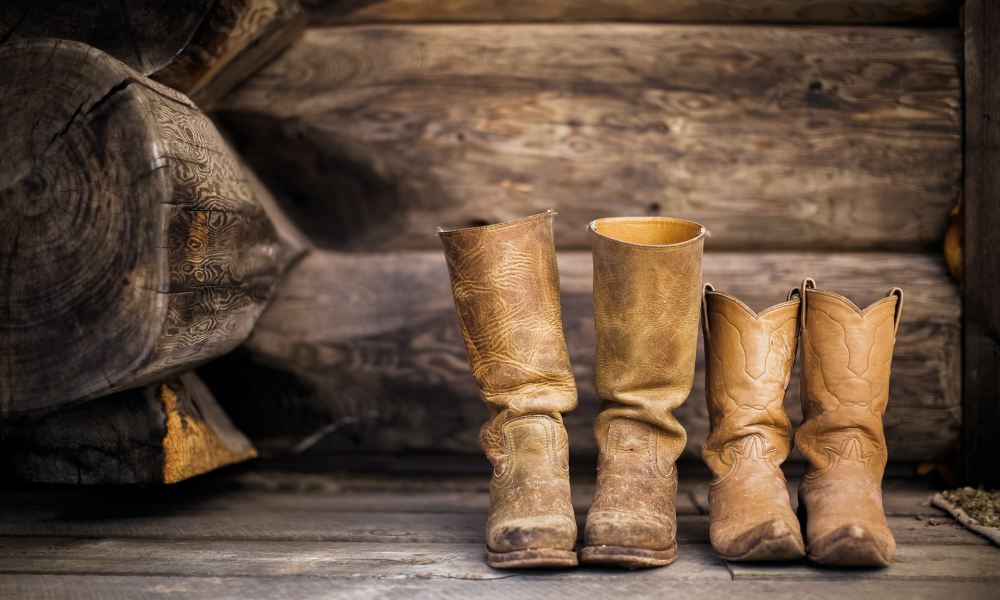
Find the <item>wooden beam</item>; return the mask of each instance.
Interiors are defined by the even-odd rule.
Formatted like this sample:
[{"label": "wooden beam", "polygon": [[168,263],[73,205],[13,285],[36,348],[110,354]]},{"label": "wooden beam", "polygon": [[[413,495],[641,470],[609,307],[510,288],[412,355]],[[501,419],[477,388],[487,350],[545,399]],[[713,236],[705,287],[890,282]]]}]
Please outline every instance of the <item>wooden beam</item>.
[{"label": "wooden beam", "polygon": [[304,38],[220,103],[218,116],[237,146],[293,218],[319,246],[357,250],[437,249],[436,226],[492,223],[555,207],[561,214],[555,234],[561,249],[589,249],[584,225],[595,216],[662,214],[690,218],[707,224],[716,250],[805,249],[939,251],[961,180],[960,39],[955,29],[756,27],[686,25],[532,25],[360,26],[311,29]]},{"label": "wooden beam", "polygon": [[34,38],[52,38],[80,41],[108,53],[138,72],[148,75],[168,66],[188,45],[216,4],[216,0],[173,0],[169,2],[149,2],[145,0],[119,0],[115,2],[48,0],[6,0],[0,4],[0,42]]},{"label": "wooden beam", "polygon": [[[286,450],[311,445],[314,452],[423,450],[478,453],[478,429],[487,415],[470,376],[455,314],[446,270],[441,252],[407,252],[368,254],[313,253],[296,264],[243,348],[253,362],[252,366],[234,357],[202,369],[236,423],[264,447]],[[886,429],[892,460],[944,461],[950,458],[958,438],[960,398],[959,386],[960,298],[939,257],[881,253],[709,253],[704,257],[705,280],[746,300],[756,310],[778,302],[805,275],[815,276],[824,289],[838,290],[861,303],[871,302],[895,284],[906,289],[907,302],[896,348]],[[571,252],[559,255],[564,324],[580,396],[580,407],[566,416],[574,455],[591,455],[596,451],[591,427],[600,403],[593,387],[594,349],[590,253]],[[700,358],[693,393],[678,415],[689,432],[688,457],[697,457],[708,430],[703,368]],[[794,422],[800,420],[798,374],[796,370],[785,401]]]},{"label": "wooden beam", "polygon": [[312,21],[317,24],[392,22],[471,22],[540,21],[544,22],[613,21],[714,22],[750,23],[874,24],[923,22],[944,25],[957,23],[959,0],[757,0],[753,2],[742,0],[562,0],[521,1],[499,0],[385,0],[361,3],[356,0],[304,0]]},{"label": "wooden beam", "polygon": [[187,94],[200,106],[209,111],[215,102],[249,75],[283,50],[301,35],[305,28],[305,14],[297,0],[218,0],[191,42],[177,58],[151,77]]},{"label": "wooden beam", "polygon": [[295,40],[304,31],[305,15],[297,0],[172,0],[168,2],[150,2],[143,0],[121,0],[114,2],[47,0],[5,0],[0,6],[0,42],[34,38],[55,38],[82,42],[108,53],[137,71],[187,94],[202,108],[208,108],[217,99]]},{"label": "wooden beam", "polygon": [[232,350],[247,336],[283,269],[300,249],[273,226],[260,202],[263,187],[252,187],[242,167],[210,121],[183,95],[154,82],[102,52],[78,42],[31,39],[0,44],[0,102],[5,108],[0,166],[0,415],[49,409],[155,381]]},{"label": "wooden beam", "polygon": [[109,484],[174,483],[257,455],[254,447],[241,432],[234,427],[205,385],[191,372],[166,381],[108,396],[41,416],[12,418],[0,422],[0,452],[5,458],[0,468],[3,479],[33,482],[71,484]]},{"label": "wooden beam", "polygon": [[965,145],[963,358],[964,362],[963,395],[963,460],[966,479],[971,483],[1000,487],[1000,334],[1000,262],[996,259],[1000,244],[1000,37],[1000,6],[990,0],[967,0],[965,4]]}]

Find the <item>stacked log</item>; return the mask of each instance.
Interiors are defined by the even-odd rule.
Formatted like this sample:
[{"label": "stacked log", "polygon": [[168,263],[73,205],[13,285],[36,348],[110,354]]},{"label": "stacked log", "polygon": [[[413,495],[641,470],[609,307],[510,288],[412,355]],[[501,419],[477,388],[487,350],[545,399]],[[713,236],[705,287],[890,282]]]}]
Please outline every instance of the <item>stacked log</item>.
[{"label": "stacked log", "polygon": [[115,57],[131,68],[186,94],[200,106],[208,107],[247,76],[287,47],[304,29],[305,14],[296,0],[173,0],[167,3],[132,0],[110,3],[89,1],[67,2],[63,0],[7,0],[0,7],[0,41],[35,38],[53,38],[83,42]]},{"label": "stacked log", "polygon": [[[230,433],[210,394],[190,376],[179,384],[161,382],[234,349],[249,333],[285,267],[302,251],[301,242],[273,223],[266,210],[273,205],[262,186],[245,169],[212,124],[186,96],[153,81],[101,51],[72,40],[31,39],[0,44],[0,101],[6,108],[0,174],[0,417],[35,415],[4,424],[8,451],[28,459],[10,467],[17,476],[46,481],[69,478],[64,466],[76,449],[99,448],[118,458],[99,465],[78,456],[79,481],[174,481],[254,454],[241,433]],[[189,426],[171,425],[183,402],[196,406]],[[102,413],[115,425],[110,433],[99,425]],[[158,452],[158,460],[146,460],[135,452]],[[103,399],[75,408],[67,408],[97,397]],[[65,411],[38,417],[57,408]]]}]

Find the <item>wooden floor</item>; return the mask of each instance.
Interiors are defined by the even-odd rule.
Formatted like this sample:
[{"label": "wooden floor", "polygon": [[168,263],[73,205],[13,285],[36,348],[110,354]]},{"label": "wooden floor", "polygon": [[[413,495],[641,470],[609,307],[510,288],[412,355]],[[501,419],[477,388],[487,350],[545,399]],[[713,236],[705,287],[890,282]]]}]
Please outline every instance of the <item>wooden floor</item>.
[{"label": "wooden floor", "polygon": [[[678,499],[680,559],[668,568],[633,572],[591,568],[541,572],[492,570],[482,562],[482,531],[488,504],[487,477],[371,476],[291,473],[250,466],[164,489],[17,488],[0,491],[0,598],[132,598],[136,597],[277,598],[550,598],[564,597],[775,598],[846,597],[855,598],[1000,598],[1000,548],[965,530],[927,503],[931,490],[912,481],[891,480],[886,483],[886,508],[900,549],[895,564],[886,570],[834,570],[803,563],[769,565],[728,563],[717,558],[708,543],[707,482],[703,479],[683,481]],[[574,503],[582,519],[593,492],[593,480],[574,478]]]}]

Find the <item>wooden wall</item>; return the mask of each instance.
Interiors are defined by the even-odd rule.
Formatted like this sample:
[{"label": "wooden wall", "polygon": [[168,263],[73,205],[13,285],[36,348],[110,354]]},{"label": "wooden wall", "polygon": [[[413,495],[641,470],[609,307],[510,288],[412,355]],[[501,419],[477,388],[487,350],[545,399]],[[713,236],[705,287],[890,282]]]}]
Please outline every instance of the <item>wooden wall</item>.
[{"label": "wooden wall", "polygon": [[[886,422],[892,459],[942,462],[953,452],[960,426],[960,299],[941,258],[942,239],[961,189],[961,41],[953,2],[688,2],[534,3],[385,1],[358,2],[315,1],[308,32],[289,50],[218,103],[215,118],[316,249],[295,266],[238,358],[262,366],[219,397],[247,433],[272,440],[325,429],[330,435],[316,450],[350,448],[368,451],[441,450],[478,453],[476,430],[486,415],[468,374],[434,227],[490,223],[555,208],[568,341],[580,389],[581,407],[567,418],[574,453],[594,453],[590,424],[599,404],[593,389],[593,323],[585,223],[598,216],[660,214],[699,220],[711,230],[705,261],[705,280],[743,297],[758,310],[779,301],[805,275],[864,304],[898,284],[907,292]],[[696,455],[708,431],[700,364],[696,388],[680,417],[689,430],[689,455]],[[796,381],[786,398],[789,411],[799,419]],[[226,369],[204,373],[210,384]],[[362,423],[339,430],[329,423]]]}]

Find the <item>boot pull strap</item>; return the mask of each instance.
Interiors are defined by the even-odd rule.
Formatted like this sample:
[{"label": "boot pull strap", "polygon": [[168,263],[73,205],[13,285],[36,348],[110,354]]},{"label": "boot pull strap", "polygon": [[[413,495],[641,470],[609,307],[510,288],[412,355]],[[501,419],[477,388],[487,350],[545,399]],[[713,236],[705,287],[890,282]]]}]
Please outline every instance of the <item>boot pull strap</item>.
[{"label": "boot pull strap", "polygon": [[709,283],[705,283],[703,287],[702,300],[701,298],[702,327],[704,339],[707,344],[709,342],[710,332],[708,317],[707,294],[711,291],[716,291],[713,285]]},{"label": "boot pull strap", "polygon": [[901,318],[903,303],[903,293],[902,289],[898,287],[893,287],[886,295],[886,297],[893,296],[897,298],[894,313],[894,337],[898,329]]},{"label": "boot pull strap", "polygon": [[806,304],[807,302],[806,289],[816,289],[816,282],[811,278],[805,277],[799,287],[793,288],[788,295],[787,300],[791,300],[794,296],[800,296],[800,328],[804,328],[806,323]]}]

